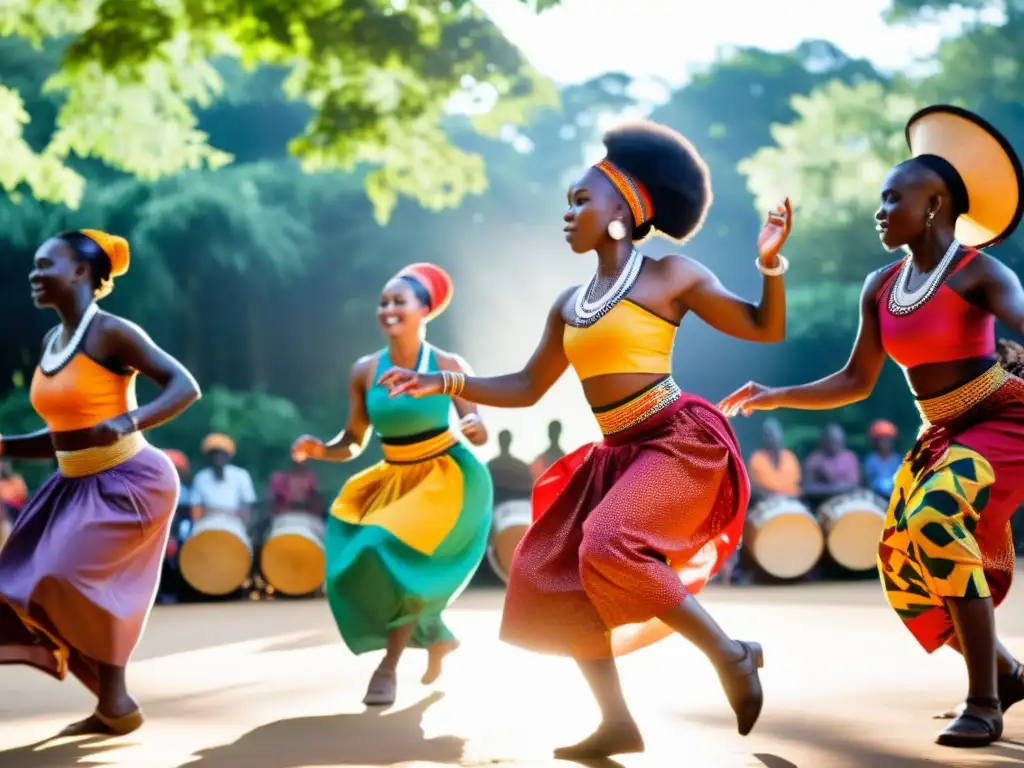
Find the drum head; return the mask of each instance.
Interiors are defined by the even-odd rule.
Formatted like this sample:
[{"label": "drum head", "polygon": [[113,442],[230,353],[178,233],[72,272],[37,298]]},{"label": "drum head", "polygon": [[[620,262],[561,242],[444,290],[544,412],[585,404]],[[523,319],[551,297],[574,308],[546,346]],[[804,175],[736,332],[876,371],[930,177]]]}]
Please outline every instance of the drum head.
[{"label": "drum head", "polygon": [[492,535],[487,552],[489,561],[494,571],[504,583],[508,584],[508,576],[515,551],[527,530],[529,525],[518,525],[508,527],[499,532]]},{"label": "drum head", "polygon": [[875,512],[864,510],[858,510],[845,513],[833,522],[830,528],[827,542],[829,551],[833,559],[842,567],[852,571],[864,571],[874,568],[876,564],[879,540],[884,529],[884,518]]},{"label": "drum head", "polygon": [[264,545],[260,560],[261,570],[266,582],[279,592],[294,596],[310,594],[323,586],[326,574],[326,560],[324,548],[308,536],[296,533],[273,535]]},{"label": "drum head", "polygon": [[819,560],[824,550],[824,537],[817,521],[808,513],[788,513],[771,516],[758,529],[752,543],[752,553],[757,564],[773,577],[781,579],[799,578],[809,572]]},{"label": "drum head", "polygon": [[247,543],[231,532],[224,530],[207,530],[194,534],[184,542],[179,554],[179,564],[182,575],[193,588],[202,593],[213,596],[227,595],[241,588],[250,574],[252,563],[252,556]]}]

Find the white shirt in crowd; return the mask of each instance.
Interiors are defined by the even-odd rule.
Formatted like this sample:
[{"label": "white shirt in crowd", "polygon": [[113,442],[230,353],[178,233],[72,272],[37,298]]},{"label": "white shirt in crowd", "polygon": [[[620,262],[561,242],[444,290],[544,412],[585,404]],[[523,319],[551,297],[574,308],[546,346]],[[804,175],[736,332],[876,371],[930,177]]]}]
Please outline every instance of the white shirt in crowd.
[{"label": "white shirt in crowd", "polygon": [[233,510],[243,506],[249,506],[255,503],[257,499],[252,479],[248,471],[238,466],[226,465],[224,470],[222,479],[218,479],[211,468],[207,467],[196,473],[192,487],[192,504],[202,506],[208,509],[218,509]]}]

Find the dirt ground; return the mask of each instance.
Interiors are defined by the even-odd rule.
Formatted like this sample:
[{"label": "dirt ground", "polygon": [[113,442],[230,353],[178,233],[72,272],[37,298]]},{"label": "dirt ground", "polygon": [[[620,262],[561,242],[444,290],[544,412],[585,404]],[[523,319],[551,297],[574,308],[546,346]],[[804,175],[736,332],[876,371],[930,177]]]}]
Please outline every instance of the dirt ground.
[{"label": "dirt ground", "polygon": [[[129,768],[331,768],[335,766],[517,766],[534,768],[567,765],[550,759],[551,747],[583,737],[596,722],[596,711],[572,664],[563,660],[530,655],[497,642],[501,591],[474,590],[458,600],[449,621],[464,643],[434,690],[418,684],[426,655],[410,651],[400,671],[399,701],[386,712],[366,712],[360,701],[377,656],[353,657],[341,644],[323,600],[157,607],[129,675],[149,720],[142,730],[122,740],[44,740],[91,709],[90,697],[74,682],[57,683],[30,669],[0,668],[0,768],[67,768],[78,765]],[[872,582],[785,587],[708,588],[703,600],[729,632],[742,639],[760,640],[765,648],[766,709],[752,736],[740,738],[711,667],[691,648],[675,637],[621,661],[625,689],[647,738],[647,754],[603,763],[626,768],[793,768],[1024,765],[1024,707],[1007,715],[1004,742],[983,750],[955,751],[932,744],[940,723],[930,716],[959,702],[966,691],[961,663],[952,652],[925,655],[885,605],[877,583]],[[1018,590],[999,611],[1000,633],[1011,648],[1024,655],[1024,592]]]}]

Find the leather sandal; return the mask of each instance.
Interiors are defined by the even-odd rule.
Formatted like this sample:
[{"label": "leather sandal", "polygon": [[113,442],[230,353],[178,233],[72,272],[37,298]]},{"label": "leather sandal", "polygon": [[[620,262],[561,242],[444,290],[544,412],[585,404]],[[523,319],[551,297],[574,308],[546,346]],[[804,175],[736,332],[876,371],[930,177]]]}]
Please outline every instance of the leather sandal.
[{"label": "leather sandal", "polygon": [[98,709],[85,719],[69,725],[60,732],[59,736],[104,735],[123,736],[133,732],[141,727],[145,720],[141,708],[122,716],[116,717],[104,715]]},{"label": "leather sandal", "polygon": [[945,746],[961,748],[984,747],[1000,739],[1003,731],[1003,720],[996,698],[990,701],[969,699],[959,708],[957,716],[936,738],[936,743]]},{"label": "leather sandal", "polygon": [[[1015,671],[998,677],[998,694],[1001,711],[1005,714],[1014,704],[1024,701],[1024,665],[1018,662]],[[959,708],[955,708],[934,717],[934,719],[949,720],[955,719],[959,713]]]},{"label": "leather sandal", "polygon": [[396,671],[378,668],[371,677],[368,688],[363,700],[364,705],[371,706],[388,706],[394,703],[397,691]]},{"label": "leather sandal", "polygon": [[719,679],[737,719],[737,728],[740,735],[745,736],[751,732],[761,713],[764,698],[758,672],[764,666],[763,651],[759,643],[739,641],[744,650],[744,655],[740,658],[722,665],[718,670]]}]

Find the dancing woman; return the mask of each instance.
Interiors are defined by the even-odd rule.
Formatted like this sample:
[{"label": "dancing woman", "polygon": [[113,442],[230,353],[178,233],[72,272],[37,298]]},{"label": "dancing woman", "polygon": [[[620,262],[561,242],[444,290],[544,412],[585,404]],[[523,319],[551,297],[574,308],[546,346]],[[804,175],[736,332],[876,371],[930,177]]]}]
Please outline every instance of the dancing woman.
[{"label": "dancing woman", "polygon": [[[63,734],[126,734],[143,724],[142,711],[126,689],[125,668],[146,624],[153,601],[179,492],[179,478],[170,458],[143,439],[142,432],[175,418],[200,396],[197,384],[185,368],[158,347],[135,324],[98,310],[97,303],[129,267],[129,248],[126,240],[93,229],[61,234],[40,246],[29,278],[36,307],[55,309],[62,322],[46,336],[41,360],[31,384],[31,402],[47,427],[32,434],[0,437],[0,453],[19,459],[56,459],[59,469],[38,489],[16,521],[10,540],[0,555],[0,664],[29,664],[63,681],[70,670],[99,700],[92,716],[68,727]],[[151,403],[138,407],[134,383],[139,372],[163,388]]]},{"label": "dancing woman", "polygon": [[424,325],[447,308],[453,289],[449,275],[436,265],[421,263],[407,267],[385,285],[376,314],[389,342],[385,349],[357,360],[351,371],[348,420],[343,431],[327,443],[306,434],[293,444],[293,458],[343,462],[358,457],[368,441],[371,427],[380,438],[385,460],[349,479],[331,507],[327,530],[327,598],[344,642],[356,655],[386,648],[385,656],[372,676],[363,702],[368,705],[390,705],[397,694],[396,668],[406,646],[428,649],[428,665],[421,682],[429,685],[441,674],[443,657],[459,645],[441,614],[467,584],[484,556],[490,525],[493,494],[489,471],[459,439],[449,422],[452,403],[461,418],[457,429],[474,445],[484,445],[488,435],[474,404],[444,394],[424,399],[393,398],[375,381],[393,365],[406,365],[421,371],[461,373],[467,370],[464,360],[424,342]]},{"label": "dancing woman", "polygon": [[707,268],[680,255],[648,260],[632,247],[656,229],[680,242],[698,230],[711,199],[708,170],[694,148],[679,134],[656,124],[638,122],[605,135],[606,157],[569,188],[565,223],[566,239],[575,253],[597,252],[597,272],[587,286],[566,289],[552,305],[540,344],[525,368],[514,374],[488,378],[394,368],[380,379],[395,396],[429,397],[442,392],[492,407],[524,407],[536,403],[571,363],[605,438],[563,457],[540,477],[533,492],[534,522],[520,544],[512,564],[501,631],[503,640],[536,651],[573,656],[601,706],[602,724],[582,743],[556,750],[556,756],[573,760],[642,751],[643,740],[622,696],[614,658],[675,630],[698,646],[716,666],[742,735],[751,731],[762,706],[760,645],[732,640],[704,610],[693,596],[733,553],[741,532],[750,487],[736,438],[723,416],[702,399],[682,393],[670,375],[672,346],[681,320],[690,310],[726,335],[759,342],[779,342],[785,333],[784,257],[777,255],[790,230],[789,202],[772,213],[759,238],[758,268],[765,277],[761,302],[756,306],[729,293]]},{"label": "dancing woman", "polygon": [[871,274],[865,281],[860,304],[860,327],[849,361],[841,371],[809,384],[771,389],[752,381],[719,404],[727,415],[779,408],[832,409],[865,399],[871,393],[887,355],[903,368],[924,426],[897,474],[878,552],[879,573],[890,604],[927,653],[948,645],[964,655],[969,679],[968,699],[936,741],[958,747],[985,745],[1001,737],[1003,712],[1024,697],[1024,670],[996,638],[993,609],[1005,598],[1012,580],[1014,557],[1009,521],[1024,497],[1024,383],[1001,366],[995,353],[994,319],[1024,335],[1024,292],[1014,272],[979,249],[1009,236],[1021,218],[1021,163],[997,130],[973,114],[954,107],[938,106],[922,110],[909,121],[906,132],[912,158],[894,167],[885,180],[876,217],[882,245],[907,250],[906,257]]}]

